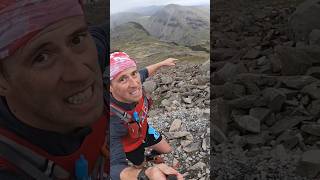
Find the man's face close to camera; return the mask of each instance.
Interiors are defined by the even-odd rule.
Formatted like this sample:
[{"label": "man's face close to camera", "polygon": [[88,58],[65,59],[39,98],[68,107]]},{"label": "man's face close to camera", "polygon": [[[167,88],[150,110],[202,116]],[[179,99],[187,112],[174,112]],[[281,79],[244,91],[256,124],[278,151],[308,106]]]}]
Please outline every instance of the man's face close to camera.
[{"label": "man's face close to camera", "polygon": [[29,125],[41,129],[65,133],[73,130],[76,128],[89,125],[95,121],[101,116],[103,109],[103,92],[102,77],[99,65],[97,52],[94,41],[89,33],[83,16],[74,16],[59,21],[43,29],[36,35],[23,47],[2,62],[2,71],[0,81],[0,94],[4,96],[11,111],[17,118]]}]

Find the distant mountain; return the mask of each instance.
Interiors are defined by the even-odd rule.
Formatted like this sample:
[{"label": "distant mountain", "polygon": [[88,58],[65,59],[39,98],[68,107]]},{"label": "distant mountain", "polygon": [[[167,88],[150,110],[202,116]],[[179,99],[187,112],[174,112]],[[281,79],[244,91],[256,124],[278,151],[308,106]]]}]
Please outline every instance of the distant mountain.
[{"label": "distant mountain", "polygon": [[118,26],[111,30],[110,34],[111,36],[111,50],[119,50],[127,52],[131,56],[138,61],[139,66],[145,66],[159,61],[169,57],[174,57],[187,62],[203,62],[209,59],[209,53],[204,51],[195,51],[187,47],[178,45],[179,44],[161,41],[157,38],[150,35],[148,31],[140,24],[135,22],[129,22]]},{"label": "distant mountain", "polygon": [[[117,26],[128,22],[139,22],[143,21],[144,17],[144,16],[138,13],[132,12],[122,12],[120,13],[112,14],[110,20],[110,28],[112,29]],[[148,18],[147,16],[146,18]]]},{"label": "distant mountain", "polygon": [[[210,48],[210,25],[209,21],[210,17],[210,10],[209,5],[189,6],[184,6],[173,4],[163,6],[153,6],[142,8],[135,9],[131,10],[137,12],[127,12],[119,13],[111,15],[111,21],[110,23],[111,29],[114,29],[115,27],[128,22],[136,22],[140,24],[153,36],[163,41],[172,42],[192,48],[198,50],[204,50],[209,52]],[[152,13],[152,11],[156,11]],[[153,14],[150,16],[148,15]]]},{"label": "distant mountain", "polygon": [[210,25],[210,12],[208,7],[206,11],[206,9],[202,7],[188,6],[182,6],[174,4],[169,5],[165,6],[154,14],[143,24],[144,26],[152,36],[158,37],[159,39],[189,46],[193,46],[201,44],[207,44],[209,49]]},{"label": "distant mountain", "polygon": [[150,16],[152,15],[159,10],[165,6],[148,6],[146,7],[140,7],[127,10],[127,12],[133,12],[138,13],[144,16]]}]

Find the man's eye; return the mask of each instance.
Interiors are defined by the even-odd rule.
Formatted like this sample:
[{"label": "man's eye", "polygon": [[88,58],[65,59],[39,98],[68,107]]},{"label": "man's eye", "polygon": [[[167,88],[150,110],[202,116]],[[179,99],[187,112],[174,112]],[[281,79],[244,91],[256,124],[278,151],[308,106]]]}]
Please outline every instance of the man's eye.
[{"label": "man's eye", "polygon": [[124,82],[128,79],[125,77],[123,77],[119,79],[120,82]]},{"label": "man's eye", "polygon": [[87,33],[84,33],[76,35],[73,39],[72,37],[71,43],[74,45],[77,45],[81,43],[87,35]]},{"label": "man's eye", "polygon": [[42,53],[38,55],[34,58],[33,63],[34,64],[44,63],[48,61],[49,59],[49,54],[47,53]]}]

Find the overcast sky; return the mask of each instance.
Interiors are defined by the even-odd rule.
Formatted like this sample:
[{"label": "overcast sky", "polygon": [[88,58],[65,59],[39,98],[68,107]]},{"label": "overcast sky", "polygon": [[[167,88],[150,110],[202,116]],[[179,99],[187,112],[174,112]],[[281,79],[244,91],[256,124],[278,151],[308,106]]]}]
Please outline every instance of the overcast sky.
[{"label": "overcast sky", "polygon": [[110,2],[110,6],[111,14],[124,11],[132,8],[145,6],[158,5],[174,4],[185,5],[192,5],[205,4],[209,4],[210,2],[210,0],[111,0]]}]

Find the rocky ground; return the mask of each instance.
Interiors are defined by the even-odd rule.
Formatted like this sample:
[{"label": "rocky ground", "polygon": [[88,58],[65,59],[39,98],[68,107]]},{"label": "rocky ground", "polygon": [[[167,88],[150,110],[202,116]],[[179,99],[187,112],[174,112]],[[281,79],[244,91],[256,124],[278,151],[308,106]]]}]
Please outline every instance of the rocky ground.
[{"label": "rocky ground", "polygon": [[152,92],[152,96],[154,101],[154,106],[149,115],[149,122],[166,137],[173,148],[173,152],[164,156],[167,164],[174,165],[179,162],[178,170],[184,175],[186,179],[197,179],[206,180],[210,179],[210,170],[209,166],[210,162],[209,156],[210,152],[210,125],[209,121],[210,111],[209,61],[203,64],[184,64],[178,63],[176,67],[162,70],[143,84],[147,92]]},{"label": "rocky ground", "polygon": [[211,144],[213,148],[211,152],[211,174],[214,179],[233,179],[237,180],[248,179],[264,180],[269,179],[320,179],[320,46],[320,20],[320,5],[318,0],[296,1],[289,0],[269,1],[258,0],[254,1],[244,0],[235,1],[231,0],[215,1],[212,29],[213,42],[212,46],[213,62],[211,66],[212,91],[211,107],[213,131]]}]

